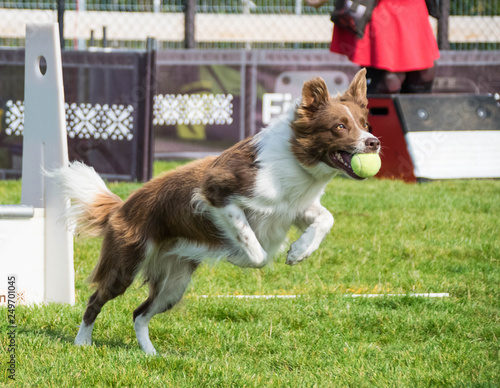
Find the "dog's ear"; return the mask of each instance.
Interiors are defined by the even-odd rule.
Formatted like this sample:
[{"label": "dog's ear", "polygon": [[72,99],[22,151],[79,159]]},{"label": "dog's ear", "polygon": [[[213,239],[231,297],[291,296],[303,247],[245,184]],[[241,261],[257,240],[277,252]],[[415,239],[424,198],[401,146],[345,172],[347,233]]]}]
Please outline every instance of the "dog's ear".
[{"label": "dog's ear", "polygon": [[325,81],[321,77],[316,77],[304,83],[302,91],[302,96],[301,107],[311,112],[315,112],[319,107],[327,101],[330,97]]},{"label": "dog's ear", "polygon": [[363,107],[367,107],[368,101],[366,95],[367,91],[366,74],[366,69],[364,68],[359,70],[352,81],[348,88],[341,97],[342,100],[350,100],[355,102]]}]

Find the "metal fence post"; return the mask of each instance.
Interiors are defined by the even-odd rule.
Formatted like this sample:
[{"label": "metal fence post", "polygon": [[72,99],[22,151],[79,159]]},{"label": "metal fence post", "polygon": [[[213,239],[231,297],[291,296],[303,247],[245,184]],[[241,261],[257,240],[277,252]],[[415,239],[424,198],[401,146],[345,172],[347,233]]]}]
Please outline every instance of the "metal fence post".
[{"label": "metal fence post", "polygon": [[64,33],[64,18],[65,4],[65,0],[57,0],[57,17],[59,28],[59,32],[61,50],[65,48]]},{"label": "metal fence post", "polygon": [[438,46],[440,50],[449,50],[450,46],[448,32],[448,25],[450,13],[450,0],[440,0],[439,3],[440,12],[440,16],[438,20],[437,29],[437,38]]},{"label": "metal fence post", "polygon": [[196,0],[185,0],[185,40],[184,44],[185,48],[190,49],[195,48],[195,24],[196,4]]}]

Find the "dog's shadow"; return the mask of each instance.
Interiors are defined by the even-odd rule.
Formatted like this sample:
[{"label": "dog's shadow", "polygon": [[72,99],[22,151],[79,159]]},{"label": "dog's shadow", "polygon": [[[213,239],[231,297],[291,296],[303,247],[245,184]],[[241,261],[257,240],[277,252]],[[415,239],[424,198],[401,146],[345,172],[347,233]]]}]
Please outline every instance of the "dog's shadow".
[{"label": "dog's shadow", "polygon": [[[25,335],[31,337],[35,336],[39,337],[43,337],[51,341],[67,344],[74,346],[74,341],[76,336],[77,330],[73,333],[68,333],[67,330],[62,329],[44,328],[36,328],[24,327],[22,328],[18,328],[17,333],[21,336]],[[92,346],[97,347],[95,348],[106,347],[113,348],[117,350],[121,349],[129,351],[138,349],[137,344],[131,343],[125,343],[121,337],[115,338],[99,338],[93,342]]]}]

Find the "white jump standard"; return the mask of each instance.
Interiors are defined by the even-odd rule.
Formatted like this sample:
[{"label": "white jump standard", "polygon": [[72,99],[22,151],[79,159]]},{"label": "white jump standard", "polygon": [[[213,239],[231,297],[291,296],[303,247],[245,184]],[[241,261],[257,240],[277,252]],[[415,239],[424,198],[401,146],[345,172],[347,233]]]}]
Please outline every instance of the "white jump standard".
[{"label": "white jump standard", "polygon": [[68,164],[68,157],[61,56],[58,27],[57,23],[26,25],[25,74],[25,99],[21,206],[11,205],[0,207],[0,277],[5,279],[8,274],[16,274],[18,279],[18,292],[23,293],[23,302],[27,304],[53,302],[74,304],[75,298],[73,254],[73,237],[67,230],[61,219],[69,204],[68,200],[47,176],[43,175],[42,171],[59,168]]}]

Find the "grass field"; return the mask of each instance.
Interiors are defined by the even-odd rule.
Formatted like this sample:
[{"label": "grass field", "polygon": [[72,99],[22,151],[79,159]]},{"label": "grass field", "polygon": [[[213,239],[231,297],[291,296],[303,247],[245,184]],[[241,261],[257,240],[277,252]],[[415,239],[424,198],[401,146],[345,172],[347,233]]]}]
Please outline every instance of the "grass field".
[{"label": "grass field", "polygon": [[[447,181],[413,185],[395,181],[372,179],[362,182],[338,178],[330,182],[322,202],[335,216],[336,224],[319,250],[305,262],[293,267],[285,266],[285,255],[278,256],[273,266],[258,270],[240,269],[225,263],[200,266],[182,303],[169,313],[156,316],[150,323],[151,338],[160,356],[148,357],[139,350],[132,324],[132,312],[146,297],[148,291],[137,283],[123,296],[107,304],[96,322],[93,347],[72,346],[90,291],[85,281],[97,259],[100,243],[99,239],[77,239],[75,244],[76,306],[50,305],[42,307],[17,307],[16,312],[17,325],[16,378],[19,386],[52,386],[249,387],[428,387],[500,387],[500,270],[500,181]],[[393,297],[353,298],[344,295],[355,293],[408,293],[447,292],[450,298]],[[0,203],[20,203],[20,182],[0,181]],[[301,295],[293,299],[263,299],[205,298],[201,295]],[[120,183],[109,185],[120,196],[126,197],[139,184]],[[6,360],[1,359],[0,384],[7,381]],[[172,167],[174,163],[155,163],[155,174]],[[6,354],[7,338],[2,335],[0,359]],[[2,334],[6,333],[7,323],[1,320]]]}]

